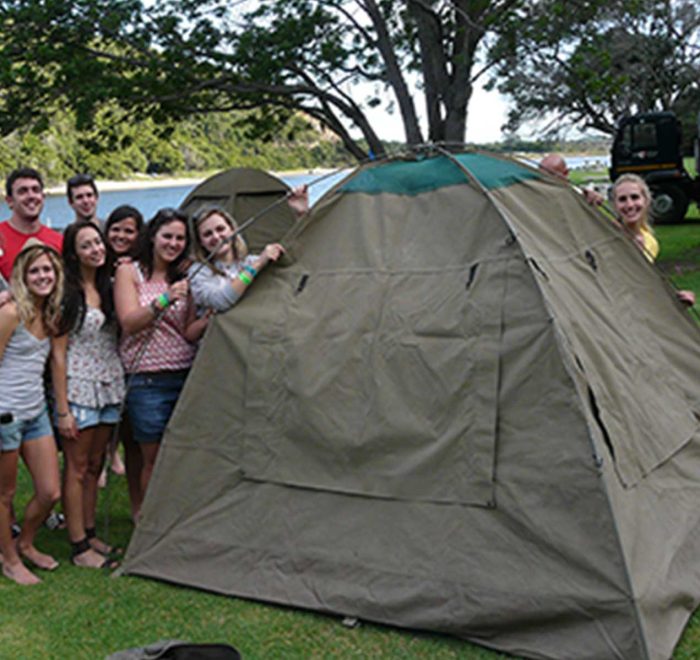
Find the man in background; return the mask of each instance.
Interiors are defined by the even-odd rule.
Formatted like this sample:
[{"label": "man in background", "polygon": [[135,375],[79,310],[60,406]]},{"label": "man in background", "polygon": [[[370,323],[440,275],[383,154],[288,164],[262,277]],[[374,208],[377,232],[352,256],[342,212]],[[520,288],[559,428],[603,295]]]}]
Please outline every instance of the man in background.
[{"label": "man in background", "polygon": [[92,222],[96,225],[101,228],[101,222],[97,217],[97,208],[99,195],[94,178],[88,174],[78,174],[67,180],[67,199],[69,204],[75,212],[75,222],[83,220]]},{"label": "man in background", "polygon": [[[546,156],[539,162],[539,169],[544,172],[569,182],[569,170],[564,158],[560,154],[553,153]],[[603,204],[605,198],[595,190],[587,188],[582,188],[581,191],[586,201],[591,205],[598,206]]]}]

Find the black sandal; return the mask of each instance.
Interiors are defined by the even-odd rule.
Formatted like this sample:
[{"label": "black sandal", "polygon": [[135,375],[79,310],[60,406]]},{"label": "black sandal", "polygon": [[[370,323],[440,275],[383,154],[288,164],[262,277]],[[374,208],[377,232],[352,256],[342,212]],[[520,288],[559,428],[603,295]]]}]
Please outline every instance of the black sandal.
[{"label": "black sandal", "polygon": [[89,566],[76,563],[75,559],[79,556],[90,550],[94,550],[90,544],[87,536],[80,541],[76,542],[71,542],[72,547],[70,561],[75,566],[84,568],[113,569],[118,567],[119,563],[106,556],[104,560],[99,566]]},{"label": "black sandal", "polygon": [[[106,557],[121,556],[123,553],[123,549],[119,548],[115,548],[106,543],[105,542],[106,550],[101,550],[94,547],[90,544],[90,547],[96,552]],[[93,539],[97,538],[96,531],[96,527],[86,528],[85,531],[88,542]]]}]

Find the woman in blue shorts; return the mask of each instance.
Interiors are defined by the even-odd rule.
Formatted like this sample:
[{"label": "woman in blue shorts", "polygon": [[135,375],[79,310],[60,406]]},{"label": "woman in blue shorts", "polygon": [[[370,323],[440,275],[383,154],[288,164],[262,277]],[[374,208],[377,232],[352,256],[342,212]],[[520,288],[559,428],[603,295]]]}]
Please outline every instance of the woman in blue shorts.
[{"label": "woman in blue shorts", "polygon": [[107,250],[101,231],[91,221],[79,221],[69,226],[64,235],[63,253],[65,280],[61,336],[56,339],[52,359],[52,371],[58,428],[63,440],[65,463],[63,487],[63,505],[72,551],[71,562],[80,567],[99,568],[110,563],[105,558],[112,549],[96,536],[95,522],[98,482],[108,444],[115,425],[119,420],[121,403],[124,397],[124,374],[117,351],[117,330],[111,284],[111,268],[106,259]]},{"label": "woman in blue shorts", "polygon": [[196,343],[206,326],[207,318],[197,319],[187,280],[182,278],[187,260],[189,237],[187,216],[177,209],[160,209],[146,226],[140,238],[136,261],[118,266],[115,282],[115,304],[122,331],[119,350],[128,378],[127,408],[135,441],[139,444],[143,460],[141,483],[144,496],[154,467],[161,439],[195,356]]},{"label": "woman in blue shorts", "polygon": [[[58,330],[63,283],[63,274],[60,258],[54,250],[34,239],[29,239],[15,260],[10,281],[13,300],[0,307],[0,547],[3,575],[21,585],[37,584],[41,580],[24,565],[23,558],[40,570],[54,570],[59,564],[53,557],[37,550],[34,545],[34,535],[60,496],[58,460],[45,398],[43,376],[53,338]],[[15,545],[10,528],[12,502],[16,487],[18,459],[21,454],[34,483],[34,494],[26,508],[21,532]]]}]

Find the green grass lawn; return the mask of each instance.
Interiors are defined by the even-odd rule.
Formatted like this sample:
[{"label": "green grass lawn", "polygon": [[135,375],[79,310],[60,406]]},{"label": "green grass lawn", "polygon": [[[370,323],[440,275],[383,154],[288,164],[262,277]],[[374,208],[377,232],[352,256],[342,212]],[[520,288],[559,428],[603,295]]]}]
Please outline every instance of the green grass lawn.
[{"label": "green grass lawn", "polygon": [[[654,228],[660,244],[660,251],[658,263],[662,270],[671,280],[676,287],[683,289],[690,289],[694,291],[699,302],[700,300],[700,211],[697,206],[692,204],[684,222],[671,225],[660,225]],[[700,302],[695,305],[695,311],[700,311]]]},{"label": "green grass lawn", "polygon": [[[66,532],[41,529],[37,545],[57,557],[62,565],[55,573],[43,574],[44,582],[36,587],[21,588],[0,576],[0,658],[100,658],[117,650],[170,638],[204,642],[224,641],[232,644],[248,658],[457,658],[492,660],[505,657],[453,638],[401,630],[363,623],[355,629],[345,629],[337,618],[210,594],[135,577],[110,578],[102,572],[70,566]],[[677,225],[658,227],[657,232],[662,248],[659,263],[679,287],[694,289],[700,300],[700,214],[695,207],[690,221]],[[109,540],[114,544],[126,547],[131,531],[125,481],[124,477],[113,477],[108,490],[101,493],[99,529],[109,515]],[[674,656],[674,660],[689,660],[700,658],[700,614],[696,613],[686,631]],[[17,499],[19,512],[30,490],[26,473],[22,470]]]}]

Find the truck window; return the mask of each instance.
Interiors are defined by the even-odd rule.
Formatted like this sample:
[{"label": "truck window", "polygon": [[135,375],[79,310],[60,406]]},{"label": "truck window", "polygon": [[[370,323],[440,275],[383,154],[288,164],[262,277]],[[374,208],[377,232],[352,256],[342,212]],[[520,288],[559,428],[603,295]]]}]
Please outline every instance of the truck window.
[{"label": "truck window", "polygon": [[630,126],[632,137],[630,151],[633,156],[644,158],[656,157],[658,150],[657,129],[655,124],[651,123],[643,123]]}]

